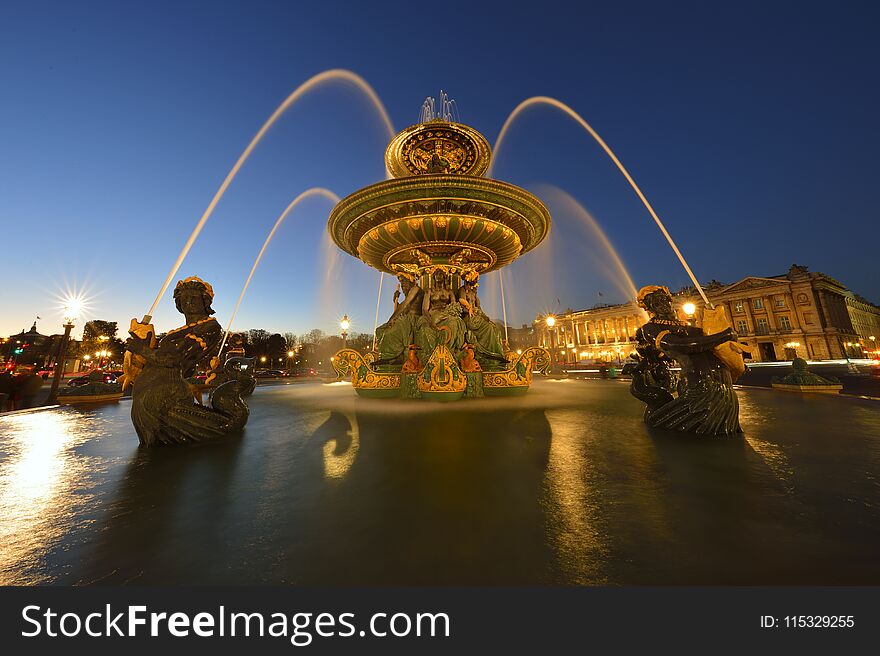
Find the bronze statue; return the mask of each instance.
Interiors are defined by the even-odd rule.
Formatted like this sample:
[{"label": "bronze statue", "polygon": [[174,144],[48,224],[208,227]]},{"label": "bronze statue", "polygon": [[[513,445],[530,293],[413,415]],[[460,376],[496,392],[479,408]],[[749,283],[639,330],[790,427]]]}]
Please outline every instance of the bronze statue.
[{"label": "bronze statue", "polygon": [[444,265],[435,265],[429,269],[432,283],[430,289],[425,292],[422,307],[422,315],[417,322],[416,341],[427,359],[438,344],[446,345],[454,355],[460,351],[465,341],[465,324],[461,318],[462,308],[450,287],[449,278],[449,270]]},{"label": "bronze statue", "polygon": [[[674,312],[671,294],[666,287],[649,286],[643,288],[638,295],[639,304],[652,316],[637,332],[638,363],[632,377],[631,393],[646,404],[645,421],[652,427],[708,435],[730,435],[742,432],[738,418],[738,401],[733,386],[732,369],[712,350],[723,344],[736,341],[736,335],[730,327],[706,336],[700,328],[690,326],[678,319]],[[678,362],[682,369],[682,377],[677,383],[669,369],[672,360]]]},{"label": "bronze statue", "polygon": [[479,284],[479,275],[477,271],[469,270],[462,274],[462,285],[458,288],[457,297],[465,312],[464,321],[469,340],[475,347],[477,359],[484,361],[489,360],[506,364],[508,359],[504,356],[504,351],[500,328],[483,312],[477,292]]},{"label": "bronze statue", "polygon": [[[393,313],[387,322],[376,329],[376,337],[379,356],[373,363],[374,365],[395,364],[402,362],[408,347],[413,343],[416,324],[421,312],[424,294],[422,290],[416,283],[416,275],[406,272],[398,273],[399,288],[394,292],[393,300],[394,306]],[[399,302],[401,292],[404,296],[404,300]]]},{"label": "bronze statue", "polygon": [[141,443],[146,446],[203,441],[221,437],[244,426],[250,413],[240,394],[251,388],[250,361],[243,358],[231,358],[222,369],[229,380],[215,389],[210,397],[210,408],[195,404],[190,388],[185,379],[217,352],[222,338],[222,329],[212,315],[213,288],[196,276],[177,282],[174,292],[176,307],[185,317],[185,325],[170,331],[156,342],[151,325],[145,325],[133,320],[126,349],[141,366],[126,372],[127,383],[133,384],[131,417]]}]

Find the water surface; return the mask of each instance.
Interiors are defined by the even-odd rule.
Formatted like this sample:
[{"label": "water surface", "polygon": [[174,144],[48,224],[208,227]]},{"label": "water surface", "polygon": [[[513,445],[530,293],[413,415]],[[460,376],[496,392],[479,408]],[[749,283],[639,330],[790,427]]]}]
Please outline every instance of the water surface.
[{"label": "water surface", "polygon": [[855,399],[813,397],[740,389],[744,439],[709,439],[647,432],[640,408],[622,381],[538,381],[525,398],[463,401],[453,405],[358,399],[349,385],[296,385],[258,388],[251,400],[251,419],[242,437],[219,444],[140,450],[128,417],[129,401],[90,410],[64,409],[0,417],[0,584],[175,583],[406,584],[880,584],[880,403]]}]

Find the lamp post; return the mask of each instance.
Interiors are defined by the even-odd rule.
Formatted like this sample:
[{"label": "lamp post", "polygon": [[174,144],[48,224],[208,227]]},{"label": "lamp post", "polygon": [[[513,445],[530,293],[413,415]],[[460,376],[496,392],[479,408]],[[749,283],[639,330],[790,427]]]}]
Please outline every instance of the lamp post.
[{"label": "lamp post", "polygon": [[53,381],[47,401],[48,404],[53,404],[57,401],[58,392],[63,373],[67,349],[71,332],[75,321],[83,306],[83,300],[75,298],[68,298],[64,306],[64,333],[61,340],[54,365],[54,370]]},{"label": "lamp post", "polygon": [[294,355],[294,351],[290,349],[287,353],[287,369],[289,374],[291,371],[291,359],[292,359]]},{"label": "lamp post", "polygon": [[843,351],[847,364],[848,371],[851,373],[858,373],[858,369],[851,361],[849,355],[849,348],[850,348],[856,345],[852,342],[845,342]]},{"label": "lamp post", "polygon": [[696,307],[693,302],[687,301],[682,306],[682,310],[687,317],[687,321],[690,326],[695,326],[695,317]]},{"label": "lamp post", "polygon": [[340,322],[341,334],[343,342],[343,348],[347,348],[347,341],[348,331],[350,327],[350,321],[346,313]]},{"label": "lamp post", "polygon": [[553,369],[556,363],[556,359],[554,349],[555,345],[550,331],[554,328],[556,321],[555,317],[551,314],[545,318],[545,323],[548,329],[548,350],[551,354],[551,370]]}]

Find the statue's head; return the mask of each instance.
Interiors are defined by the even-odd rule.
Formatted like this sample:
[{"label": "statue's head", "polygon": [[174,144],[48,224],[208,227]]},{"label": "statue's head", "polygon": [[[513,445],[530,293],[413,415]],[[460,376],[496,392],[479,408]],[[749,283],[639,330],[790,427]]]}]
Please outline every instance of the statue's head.
[{"label": "statue's head", "polygon": [[214,295],[212,286],[208,283],[195,276],[191,276],[177,283],[174,290],[174,297],[177,310],[188,316],[199,315],[207,317],[215,313],[211,306]]},{"label": "statue's head", "polygon": [[400,272],[397,276],[398,280],[400,284],[401,288],[404,292],[408,292],[411,288],[415,286],[416,282],[416,276],[407,272]]},{"label": "statue's head", "polygon": [[469,287],[476,289],[479,285],[479,273],[474,270],[466,270],[462,275],[462,279],[465,284]]},{"label": "statue's head", "polygon": [[653,316],[664,318],[675,318],[673,307],[672,295],[667,287],[663,286],[650,285],[642,288],[638,294],[638,304]]},{"label": "statue's head", "polygon": [[447,272],[445,268],[437,266],[434,270],[432,274],[432,281],[435,286],[444,287],[447,285],[447,281],[448,277]]}]

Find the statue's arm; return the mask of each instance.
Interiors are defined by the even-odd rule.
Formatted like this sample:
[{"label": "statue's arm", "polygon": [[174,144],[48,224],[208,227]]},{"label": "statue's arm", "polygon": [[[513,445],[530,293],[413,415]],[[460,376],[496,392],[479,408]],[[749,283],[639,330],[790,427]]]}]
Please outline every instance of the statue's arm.
[{"label": "statue's arm", "polygon": [[730,327],[721,332],[709,335],[700,335],[678,336],[667,333],[661,332],[656,339],[657,345],[663,350],[668,350],[685,354],[693,354],[708,351],[721,344],[736,339],[736,334]]},{"label": "statue's arm", "polygon": [[149,339],[142,339],[133,335],[126,341],[126,350],[138,355],[144,358],[148,364],[164,367],[173,367],[179,364],[181,357],[180,353],[176,349],[164,348],[161,342],[157,348],[151,348],[149,344]]}]

